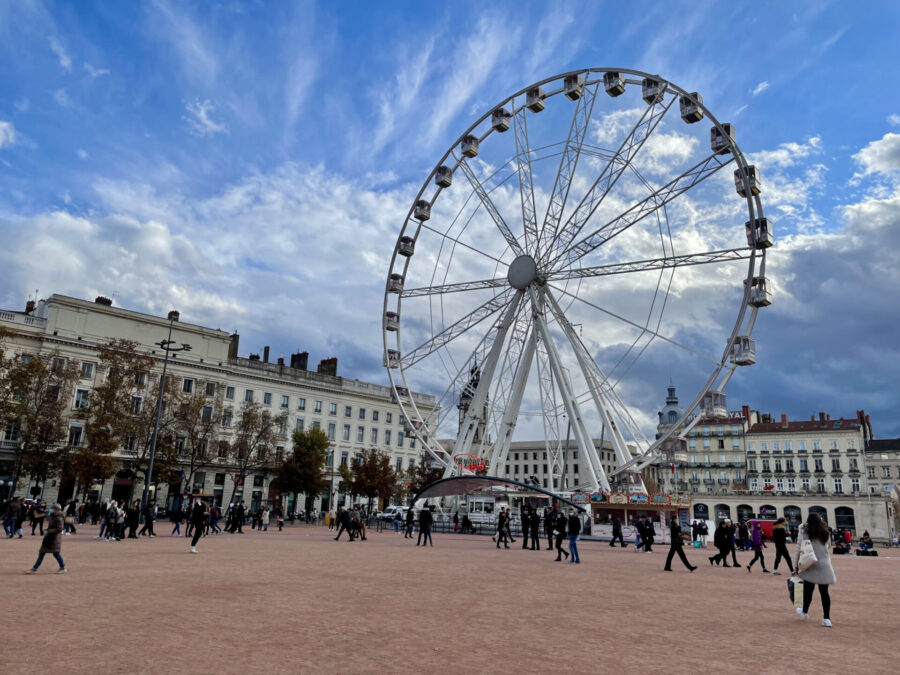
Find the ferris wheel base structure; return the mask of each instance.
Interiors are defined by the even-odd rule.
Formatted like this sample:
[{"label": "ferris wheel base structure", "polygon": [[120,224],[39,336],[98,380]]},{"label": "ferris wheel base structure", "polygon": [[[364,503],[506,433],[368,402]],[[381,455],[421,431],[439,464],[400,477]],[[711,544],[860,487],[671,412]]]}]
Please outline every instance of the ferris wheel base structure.
[{"label": "ferris wheel base structure", "polygon": [[[746,161],[735,140],[735,128],[714,118],[698,93],[685,90],[659,76],[626,69],[592,68],[549,77],[506,97],[463,132],[439,160],[414,199],[394,248],[385,288],[383,314],[384,358],[394,395],[403,412],[405,435],[418,440],[448,478],[459,470],[436,438],[454,436],[453,454],[481,457],[493,477],[502,481],[511,443],[523,419],[540,421],[549,473],[560,484],[566,461],[562,440],[571,438],[582,459],[580,491],[611,492],[610,476],[629,492],[647,492],[639,472],[662,456],[679,455],[685,440],[672,434],[696,424],[695,411],[707,395],[722,393],[736,368],[756,363],[756,343],[751,336],[758,310],[772,303],[772,285],[765,276],[765,252],[774,242],[771,222],[762,214],[760,170]],[[661,348],[703,366],[702,386],[682,416],[658,438],[649,441],[628,394],[629,372]],[[672,317],[688,313],[691,283],[701,288],[719,284],[736,302],[734,323],[713,322],[698,338]],[[447,385],[434,413],[422,413],[409,393],[419,381],[433,383],[443,375]],[[745,227],[699,227],[696,212],[706,202]],[[727,183],[709,179],[733,163],[733,188],[741,201],[730,204],[718,191]],[[614,463],[608,472],[590,429],[610,445]],[[711,123],[708,139],[692,139],[684,131],[704,119]],[[608,113],[597,112],[604,92],[616,107]],[[661,161],[673,145],[683,149],[677,160]],[[629,106],[627,93],[637,87],[641,98]]]}]

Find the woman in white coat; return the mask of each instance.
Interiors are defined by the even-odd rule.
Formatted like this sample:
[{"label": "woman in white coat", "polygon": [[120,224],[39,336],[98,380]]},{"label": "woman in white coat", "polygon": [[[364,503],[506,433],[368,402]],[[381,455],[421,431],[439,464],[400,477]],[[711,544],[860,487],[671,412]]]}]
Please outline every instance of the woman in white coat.
[{"label": "woman in white coat", "polygon": [[[836,583],[836,577],[832,566],[830,553],[828,545],[829,539],[829,530],[822,518],[816,514],[810,514],[806,523],[800,528],[795,557],[795,568],[798,572],[798,576],[804,581],[803,588],[803,607],[796,610],[801,620],[806,620],[816,586],[818,586],[823,608],[823,627],[831,627],[830,612],[831,601],[829,593],[829,586]],[[816,560],[813,564],[801,565],[801,551],[805,540],[810,540]]]}]

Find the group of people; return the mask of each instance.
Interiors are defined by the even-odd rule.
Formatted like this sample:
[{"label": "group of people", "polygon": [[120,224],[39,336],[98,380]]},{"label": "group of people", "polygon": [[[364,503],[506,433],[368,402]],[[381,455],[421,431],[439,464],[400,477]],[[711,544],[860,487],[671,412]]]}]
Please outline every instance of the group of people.
[{"label": "group of people", "polygon": [[334,538],[335,542],[339,540],[342,533],[346,531],[350,542],[358,540],[366,541],[366,524],[367,518],[365,512],[358,504],[351,509],[345,509],[339,505],[334,518],[329,518],[329,529],[337,528],[337,534]]}]

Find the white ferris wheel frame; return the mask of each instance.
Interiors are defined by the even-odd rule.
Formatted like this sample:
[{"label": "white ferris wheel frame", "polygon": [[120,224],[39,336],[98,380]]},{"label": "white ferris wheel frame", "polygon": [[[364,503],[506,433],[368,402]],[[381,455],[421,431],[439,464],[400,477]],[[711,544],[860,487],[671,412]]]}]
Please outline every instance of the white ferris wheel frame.
[{"label": "white ferris wheel frame", "polygon": [[[555,476],[565,460],[560,446],[559,415],[565,413],[576,445],[585,458],[588,477],[579,488],[589,491],[610,490],[609,481],[580,408],[589,399],[599,414],[614,451],[616,467],[610,476],[626,471],[643,487],[637,472],[660,458],[664,445],[678,429],[683,436],[701,417],[692,415],[709,391],[722,392],[739,364],[730,360],[737,337],[751,335],[760,305],[749,304],[754,278],[765,279],[765,247],[755,245],[757,233],[748,236],[748,247],[637,261],[586,268],[572,266],[580,259],[648,215],[657,214],[665,205],[733,161],[740,174],[750,223],[765,222],[759,193],[751,185],[751,171],[728,126],[719,122],[703,104],[702,98],[660,77],[632,69],[593,68],[558,74],[524,88],[499,102],[464,131],[438,161],[414,199],[394,248],[385,289],[382,322],[385,362],[394,398],[402,410],[406,435],[418,439],[431,458],[445,467],[445,476],[459,470],[450,457],[458,453],[479,455],[498,476],[506,461],[532,363],[536,363],[542,403],[550,400],[552,413],[542,415],[549,462]],[[741,305],[722,354],[706,382],[678,420],[653,442],[648,441],[565,315],[559,302],[581,300],[595,309],[611,314],[553,283],[573,279],[745,259],[749,260]],[[515,288],[507,277],[414,289],[402,288],[412,256],[400,254],[403,240],[417,240],[426,220],[416,218],[416,207],[424,200],[430,209],[444,188],[434,182],[439,170],[447,167],[464,176],[517,258],[530,255],[544,270],[523,288]],[[609,222],[579,239],[596,208],[672,106],[681,99],[692,103],[728,143]],[[452,451],[448,453],[428,431],[441,423],[420,411],[407,378],[409,368],[483,320],[497,316],[474,350],[488,350],[475,391]],[[584,141],[594,102],[607,73],[619,74],[623,85],[641,85],[649,79],[659,82],[661,90],[615,153],[600,153],[607,164],[566,222],[562,219],[579,156],[598,153]],[[462,147],[482,123],[496,114],[506,115],[515,135],[517,164],[523,218],[521,238],[513,234],[463,155]],[[564,93],[572,80],[581,87],[544,221],[539,223],[534,201],[527,123],[529,92],[540,92],[542,102]],[[402,298],[489,288],[502,289],[495,296],[411,351],[402,353]],[[485,424],[483,403],[498,369],[509,384],[495,441],[479,450],[472,445],[477,426]],[[590,395],[577,397],[548,328],[548,316],[557,323],[570,343]],[[658,338],[693,352],[689,347],[618,315],[612,315]],[[447,390],[466,381],[468,360],[459,369]],[[492,125],[476,141],[480,145],[496,130]],[[434,230],[465,249],[472,246]],[[391,289],[400,274],[401,291]],[[511,332],[510,346],[503,350]],[[555,267],[562,260],[567,268]]]}]

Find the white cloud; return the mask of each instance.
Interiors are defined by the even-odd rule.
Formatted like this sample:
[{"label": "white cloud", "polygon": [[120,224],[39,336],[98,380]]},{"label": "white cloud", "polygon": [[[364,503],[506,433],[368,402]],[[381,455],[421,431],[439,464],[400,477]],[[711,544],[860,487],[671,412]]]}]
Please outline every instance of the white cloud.
[{"label": "white cloud", "polygon": [[852,157],[863,169],[862,174],[858,173],[855,177],[865,176],[875,173],[890,173],[900,171],[900,134],[888,132],[881,139],[871,142]]},{"label": "white cloud", "polygon": [[64,88],[60,88],[53,93],[53,97],[57,104],[63,107],[69,107],[71,104],[71,100],[68,95]]},{"label": "white cloud", "polygon": [[285,94],[286,116],[287,124],[289,128],[295,124],[302,110],[304,104],[310,100],[311,96],[312,86],[316,78],[318,66],[317,60],[312,56],[303,52],[294,59],[287,75]]},{"label": "white cloud", "polygon": [[93,67],[90,63],[85,62],[84,67],[86,71],[93,78],[98,78],[109,74],[111,72],[107,69],[100,69]]},{"label": "white cloud", "polygon": [[195,102],[187,104],[186,109],[189,115],[182,118],[188,122],[189,130],[194,134],[203,137],[212,136],[218,133],[227,133],[228,129],[225,124],[214,121],[210,116],[215,110],[215,106],[208,100],[200,101],[198,98]]},{"label": "white cloud", "polygon": [[84,149],[79,148],[77,151],[77,154],[80,159],[84,160],[88,159],[89,155]]},{"label": "white cloud", "polygon": [[737,117],[743,113],[749,106],[745,104],[741,106],[733,113],[733,117]]},{"label": "white cloud", "polygon": [[770,87],[770,83],[767,81],[761,81],[752,91],[752,95],[755,96],[759,95]]},{"label": "white cloud", "polygon": [[890,125],[896,126],[900,126],[900,115],[895,113],[888,116],[887,120]]},{"label": "white cloud", "polygon": [[177,7],[165,0],[157,0],[151,4],[155,10],[154,19],[158,20],[156,27],[162,39],[168,42],[178,56],[185,74],[193,80],[210,82],[215,80],[220,68],[219,59],[210,39],[186,12],[179,11]]},{"label": "white cloud", "polygon": [[4,147],[13,145],[16,141],[16,132],[13,123],[11,122],[0,120],[0,150]]},{"label": "white cloud", "polygon": [[72,61],[65,49],[56,37],[50,37],[48,39],[50,46],[52,52],[57,56],[60,66],[66,70],[71,70],[72,65]]}]

